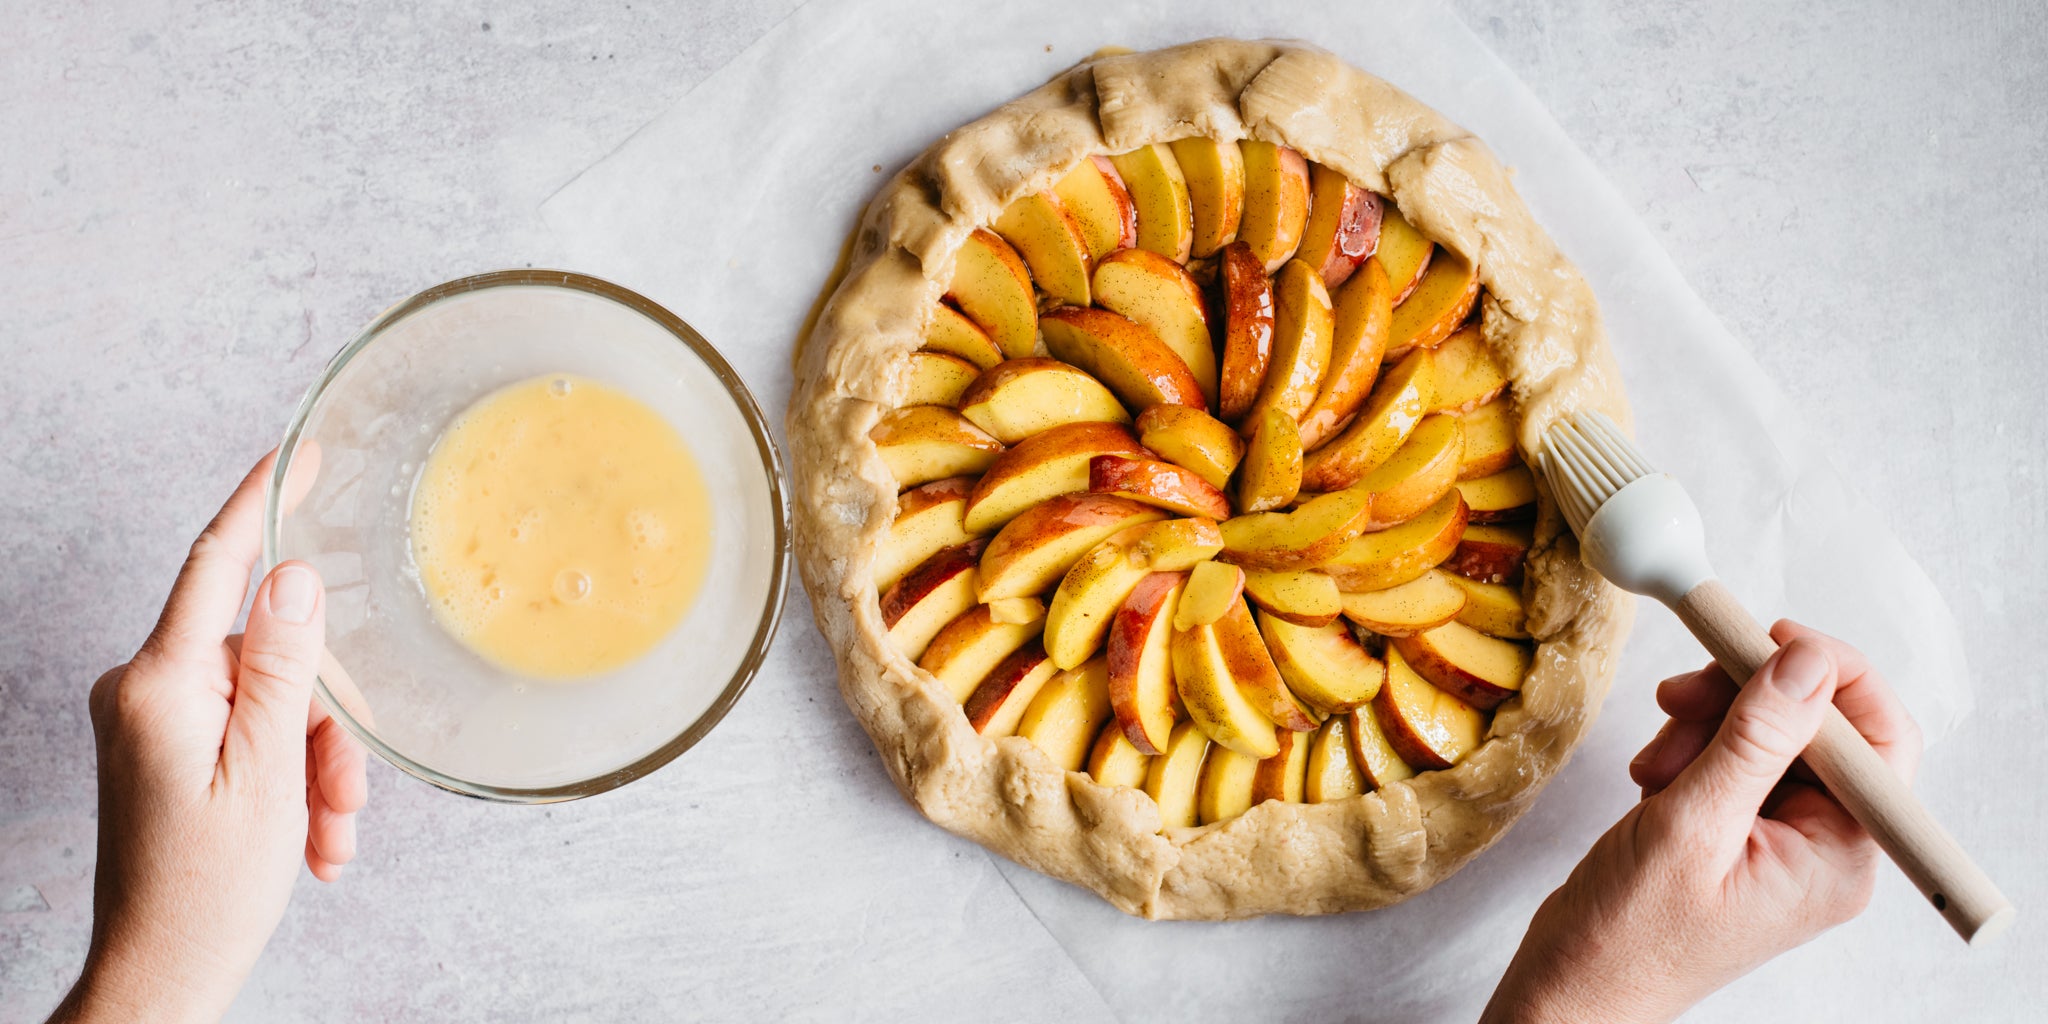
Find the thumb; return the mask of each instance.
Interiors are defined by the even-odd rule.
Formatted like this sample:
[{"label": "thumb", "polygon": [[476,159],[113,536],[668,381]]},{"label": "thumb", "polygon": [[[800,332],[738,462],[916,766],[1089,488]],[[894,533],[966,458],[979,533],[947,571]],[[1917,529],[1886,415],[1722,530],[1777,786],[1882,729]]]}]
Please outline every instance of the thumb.
[{"label": "thumb", "polygon": [[1731,843],[1747,842],[1751,823],[1774,787],[1815,736],[1831,702],[1838,667],[1824,645],[1802,637],[1780,648],[1741,690],[1708,746],[1666,790],[1675,806],[1691,808],[1699,822]]},{"label": "thumb", "polygon": [[274,568],[257,588],[241,645],[234,700],[222,753],[223,763],[246,765],[264,775],[294,769],[303,772],[307,710],[324,640],[324,586],[315,569],[302,562],[285,562]]}]

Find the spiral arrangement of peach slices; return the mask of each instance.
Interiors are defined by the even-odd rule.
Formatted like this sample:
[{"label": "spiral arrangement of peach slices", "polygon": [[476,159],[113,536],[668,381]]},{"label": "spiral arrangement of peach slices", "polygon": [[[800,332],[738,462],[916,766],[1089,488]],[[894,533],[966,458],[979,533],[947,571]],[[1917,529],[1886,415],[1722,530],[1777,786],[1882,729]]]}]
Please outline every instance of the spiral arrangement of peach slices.
[{"label": "spiral arrangement of peach slices", "polygon": [[1226,820],[1266,800],[1335,801],[1457,762],[1482,742],[1493,709],[1516,696],[1531,662],[1520,581],[1535,511],[1535,484],[1516,453],[1506,377],[1470,320],[1481,287],[1473,264],[1421,235],[1385,199],[1280,145],[1191,138],[1082,162],[1047,192],[1024,196],[963,243],[945,299],[933,309],[923,349],[908,356],[905,404],[884,414],[870,435],[904,492],[874,571],[890,641],[950,690],[981,735],[1027,737],[1062,767],[1150,794],[1170,828]]}]

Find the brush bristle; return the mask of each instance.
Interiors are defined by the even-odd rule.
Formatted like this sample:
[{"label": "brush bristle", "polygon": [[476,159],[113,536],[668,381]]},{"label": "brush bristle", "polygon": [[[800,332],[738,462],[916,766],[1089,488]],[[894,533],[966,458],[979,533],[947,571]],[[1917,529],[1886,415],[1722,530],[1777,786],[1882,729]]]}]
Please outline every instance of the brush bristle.
[{"label": "brush bristle", "polygon": [[1580,410],[1554,424],[1546,431],[1539,461],[1574,532],[1582,534],[1593,515],[1611,496],[1636,479],[1658,472],[1612,420],[1596,410]]}]

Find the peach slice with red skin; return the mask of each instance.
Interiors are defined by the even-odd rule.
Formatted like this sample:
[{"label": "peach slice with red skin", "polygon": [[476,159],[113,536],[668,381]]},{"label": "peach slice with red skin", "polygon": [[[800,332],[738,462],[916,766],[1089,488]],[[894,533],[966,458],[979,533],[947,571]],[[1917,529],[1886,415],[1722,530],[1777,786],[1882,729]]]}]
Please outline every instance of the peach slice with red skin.
[{"label": "peach slice with red skin", "polygon": [[1388,205],[1383,207],[1379,240],[1375,254],[1382,262],[1389,278],[1395,304],[1399,305],[1409,297],[1433,259],[1435,245],[1411,225],[1395,207]]},{"label": "peach slice with red skin", "polygon": [[1152,144],[1109,158],[1135,203],[1137,230],[1136,246],[1184,264],[1190,258],[1194,237],[1191,199],[1187,182],[1177,159],[1166,144]]},{"label": "peach slice with red skin", "polygon": [[1119,723],[1112,720],[1100,732],[1090,752],[1086,768],[1087,772],[1099,785],[1140,789],[1144,784],[1153,758],[1140,752],[1123,733]]},{"label": "peach slice with red skin", "polygon": [[1387,530],[1365,533],[1346,543],[1337,554],[1317,567],[1334,579],[1342,592],[1362,592],[1386,589],[1414,580],[1445,560],[1456,548],[1470,518],[1462,498],[1454,491],[1441,497],[1436,504],[1412,519]]},{"label": "peach slice with red skin", "polygon": [[1066,669],[1080,664],[1102,647],[1114,615],[1140,581],[1154,571],[1174,571],[1188,568],[1213,556],[1221,545],[1220,531],[1210,522],[1194,520],[1171,520],[1128,527],[1098,544],[1079,559],[1061,581],[1048,608],[1044,643],[1057,664]]},{"label": "peach slice with red skin", "polygon": [[965,506],[974,481],[974,477],[960,476],[936,480],[905,491],[898,498],[896,515],[875,562],[874,575],[878,590],[885,591],[911,570],[939,551],[972,540],[964,525]]},{"label": "peach slice with red skin", "polygon": [[1091,374],[1130,407],[1141,409],[1160,404],[1175,404],[1206,408],[1206,399],[1195,376],[1181,356],[1143,325],[1107,310],[1068,306],[1048,311],[1038,322],[1050,354]]},{"label": "peach slice with red skin", "polygon": [[886,411],[868,434],[894,478],[900,491],[947,477],[979,473],[991,467],[1005,450],[1002,444],[953,410],[938,406],[920,405]]},{"label": "peach slice with red skin", "polygon": [[1346,544],[1363,532],[1371,519],[1371,493],[1354,488],[1319,495],[1290,510],[1239,515],[1223,523],[1224,560],[1255,569],[1282,571],[1313,568],[1338,555]]},{"label": "peach slice with red skin", "polygon": [[1262,712],[1249,693],[1232,677],[1213,625],[1172,633],[1171,646],[1172,663],[1169,678],[1174,682],[1190,719],[1221,747],[1255,759],[1272,756],[1278,749],[1274,723]]},{"label": "peach slice with red skin", "polygon": [[964,703],[990,671],[1027,642],[1039,637],[1043,622],[1007,623],[996,621],[987,605],[976,605],[947,624],[931,641],[918,661],[919,667],[930,673],[942,683],[957,703]]},{"label": "peach slice with red skin", "polygon": [[1472,521],[1485,524],[1521,522],[1535,518],[1537,491],[1533,476],[1527,466],[1518,464],[1496,474],[1475,479],[1458,481],[1456,486],[1470,509]]},{"label": "peach slice with red skin", "polygon": [[1380,199],[1376,194],[1352,184],[1344,174],[1321,164],[1310,165],[1310,212],[1296,256],[1317,269],[1327,287],[1334,290],[1344,283],[1377,249],[1382,218]]},{"label": "peach slice with red skin", "polygon": [[992,739],[1014,734],[1028,706],[1042,688],[1057,672],[1040,642],[1034,639],[1019,648],[990,671],[976,687],[963,705],[963,711],[975,731]]},{"label": "peach slice with red skin", "polygon": [[1241,597],[1232,603],[1228,611],[1211,625],[1230,676],[1244,692],[1252,703],[1279,727],[1295,731],[1313,730],[1318,724],[1289,690],[1272,657],[1266,642],[1257,629],[1252,612]]},{"label": "peach slice with red skin", "polygon": [[1309,490],[1329,491],[1354,485],[1393,456],[1415,430],[1426,413],[1434,385],[1434,353],[1427,351],[1412,353],[1379,376],[1363,406],[1341,433],[1307,454],[1303,472],[1303,486]]},{"label": "peach slice with red skin", "polygon": [[1078,560],[1097,544],[1128,527],[1165,518],[1163,513],[1145,504],[1112,495],[1082,493],[1059,495],[1025,510],[1002,527],[987,544],[979,565],[979,599],[984,602],[1039,596],[1059,582]]},{"label": "peach slice with red skin", "polygon": [[1507,583],[1520,579],[1528,551],[1533,544],[1533,528],[1529,523],[1516,524],[1470,524],[1465,530],[1455,550],[1443,563],[1443,568],[1462,577],[1486,583]]},{"label": "peach slice with red skin", "polygon": [[1221,302],[1224,325],[1217,414],[1227,423],[1239,422],[1250,409],[1264,386],[1273,354],[1276,310],[1273,287],[1263,263],[1242,240],[1225,245],[1220,254]]},{"label": "peach slice with red skin", "polygon": [[1301,417],[1302,446],[1311,451],[1338,434],[1369,398],[1380,373],[1392,314],[1391,287],[1378,259],[1369,259],[1360,273],[1350,278],[1333,296],[1333,336],[1329,368],[1316,399]]},{"label": "peach slice with red skin", "polygon": [[1027,438],[995,458],[972,489],[965,513],[966,528],[973,533],[991,532],[1028,509],[1058,495],[1088,490],[1089,463],[1096,455],[1115,454],[1135,456],[1145,454],[1128,428],[1114,423],[1082,422],[1058,426]]},{"label": "peach slice with red skin", "polygon": [[1082,161],[1055,184],[1053,191],[1080,226],[1091,257],[1098,260],[1116,250],[1137,245],[1137,224],[1135,203],[1108,157],[1095,156]]},{"label": "peach slice with red skin", "polygon": [[1148,575],[1138,583],[1114,617],[1107,644],[1110,699],[1115,716],[1132,745],[1147,756],[1163,753],[1177,717],[1174,662],[1170,649],[1171,621],[1186,579],[1182,573],[1155,572]]},{"label": "peach slice with red skin", "polygon": [[[1240,143],[1245,179],[1244,210],[1239,226],[1238,239],[1248,243],[1268,274],[1278,270],[1296,254],[1310,215],[1310,175],[1307,162],[1296,150],[1268,142],[1249,140]],[[1320,281],[1320,268],[1315,269]]]},{"label": "peach slice with red skin", "polygon": [[1036,307],[1029,270],[1024,260],[1011,245],[990,229],[980,228],[971,233],[957,253],[946,296],[972,321],[988,334],[1005,356],[1014,358],[1032,355],[1037,342]]},{"label": "peach slice with red skin", "polygon": [[1476,266],[1457,253],[1440,247],[1413,291],[1395,308],[1389,330],[1388,358],[1398,358],[1415,349],[1436,347],[1464,323],[1477,299],[1480,283]]},{"label": "peach slice with red skin", "polygon": [[1371,705],[1382,736],[1398,758],[1413,771],[1446,770],[1453,767],[1481,743],[1485,728],[1485,714],[1455,696],[1436,687],[1413,670],[1393,645],[1388,645],[1388,681]]},{"label": "peach slice with red skin", "polygon": [[1255,427],[1262,409],[1277,409],[1298,422],[1319,394],[1329,363],[1334,331],[1334,313],[1331,300],[1318,275],[1305,263],[1290,261],[1274,276],[1275,322],[1273,356],[1259,394],[1240,428],[1243,433]]},{"label": "peach slice with red skin", "polygon": [[1086,372],[1058,360],[1030,357],[1003,361],[980,374],[960,395],[958,405],[963,416],[1003,443],[1012,445],[1036,434],[1071,423],[1086,422],[1130,423],[1130,414],[1111,392]]},{"label": "peach slice with red skin", "polygon": [[1224,494],[1192,471],[1168,462],[1114,455],[1101,455],[1090,461],[1088,490],[1095,492],[1115,495],[1151,505],[1179,515],[1221,519],[1230,516],[1231,506]]},{"label": "peach slice with red skin", "polygon": [[1533,658],[1527,645],[1487,635],[1454,620],[1416,635],[1396,638],[1391,642],[1408,664],[1430,683],[1475,707],[1490,711],[1520,692]]},{"label": "peach slice with red skin", "polygon": [[1195,259],[1209,257],[1236,238],[1243,213],[1245,194],[1245,177],[1243,157],[1238,142],[1193,136],[1169,144],[1182,173],[1190,196],[1193,233],[1190,252]]},{"label": "peach slice with red skin", "polygon": [[948,624],[976,604],[976,568],[985,541],[976,540],[937,552],[879,595],[881,618],[892,644],[907,658],[915,662],[923,656],[931,640]]},{"label": "peach slice with red skin", "polygon": [[1181,405],[1159,405],[1147,409],[1138,416],[1136,424],[1141,444],[1168,461],[1198,473],[1207,483],[1222,490],[1245,456],[1245,442],[1235,431],[1203,410]]},{"label": "peach slice with red skin", "polygon": [[1102,260],[1094,271],[1095,304],[1144,326],[1182,358],[1208,401],[1213,403],[1217,394],[1218,367],[1205,303],[1200,287],[1180,263],[1143,249],[1126,249],[1113,252]]},{"label": "peach slice with red skin", "polygon": [[1379,691],[1386,677],[1386,664],[1364,649],[1341,622],[1319,627],[1302,627],[1270,615],[1261,615],[1258,624],[1276,664],[1292,693],[1311,707],[1327,714],[1338,714],[1366,704]]},{"label": "peach slice with red skin", "polygon": [[1390,665],[1390,686],[1382,688],[1382,694],[1372,705],[1349,712],[1343,719],[1346,723],[1346,737],[1351,748],[1352,761],[1365,785],[1366,791],[1375,791],[1393,783],[1412,778],[1416,773],[1389,741],[1381,722],[1380,706],[1383,701],[1391,705],[1391,677],[1394,670]]},{"label": "peach slice with red skin", "polygon": [[1280,729],[1276,731],[1277,752],[1259,762],[1254,777],[1251,798],[1253,807],[1272,799],[1294,804],[1304,802],[1304,787],[1311,744],[1310,734]]}]

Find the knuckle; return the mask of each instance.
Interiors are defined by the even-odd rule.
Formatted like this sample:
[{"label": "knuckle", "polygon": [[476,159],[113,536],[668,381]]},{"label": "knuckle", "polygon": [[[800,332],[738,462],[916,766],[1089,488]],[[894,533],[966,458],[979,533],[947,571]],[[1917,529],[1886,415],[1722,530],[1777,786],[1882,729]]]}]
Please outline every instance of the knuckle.
[{"label": "knuckle", "polygon": [[1781,712],[1752,705],[1733,710],[1724,737],[1726,748],[1742,764],[1760,770],[1781,769],[1805,747],[1793,725]]},{"label": "knuckle", "polygon": [[117,692],[120,688],[120,682],[128,670],[129,665],[121,665],[109,670],[97,679],[90,689],[88,696],[88,711],[95,728],[101,730],[110,724]]},{"label": "knuckle", "polygon": [[302,680],[310,680],[313,670],[313,663],[301,653],[278,646],[268,645],[255,646],[245,645],[240,654],[240,669],[243,680],[252,678],[266,682],[280,684],[294,684]]}]

